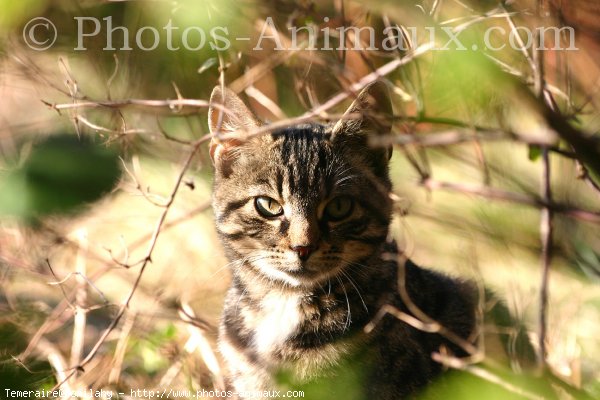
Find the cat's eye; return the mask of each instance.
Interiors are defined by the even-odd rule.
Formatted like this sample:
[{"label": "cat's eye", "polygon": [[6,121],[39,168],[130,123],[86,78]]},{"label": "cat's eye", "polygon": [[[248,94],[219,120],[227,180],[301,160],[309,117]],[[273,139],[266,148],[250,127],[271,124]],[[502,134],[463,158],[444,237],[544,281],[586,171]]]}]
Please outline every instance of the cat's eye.
[{"label": "cat's eye", "polygon": [[279,216],[283,214],[283,208],[278,202],[271,198],[266,196],[260,196],[255,198],[255,207],[258,213],[262,216],[266,218],[270,218]]},{"label": "cat's eye", "polygon": [[347,196],[339,196],[330,201],[326,206],[324,211],[326,215],[330,221],[339,221],[344,219],[348,217],[352,212],[354,207],[354,203],[353,199]]}]

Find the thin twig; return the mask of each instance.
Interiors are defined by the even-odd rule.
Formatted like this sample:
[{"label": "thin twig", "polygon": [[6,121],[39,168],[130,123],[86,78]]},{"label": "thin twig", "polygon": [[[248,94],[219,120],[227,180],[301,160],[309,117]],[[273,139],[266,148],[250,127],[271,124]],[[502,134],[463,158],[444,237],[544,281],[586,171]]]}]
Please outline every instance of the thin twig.
[{"label": "thin twig", "polygon": [[412,145],[422,147],[445,147],[454,145],[458,145],[475,141],[482,142],[491,142],[504,141],[541,146],[546,146],[551,152],[576,161],[577,162],[577,154],[573,152],[549,145],[544,141],[534,137],[518,135],[498,129],[479,127],[475,127],[477,134],[469,133],[464,133],[463,128],[453,130],[432,132],[427,134],[387,135],[383,135],[370,138],[369,143],[372,146],[377,146],[386,147],[391,145],[406,146]]},{"label": "thin twig", "polygon": [[[552,202],[551,179],[551,169],[550,165],[549,152],[547,146],[542,146],[542,164],[541,197],[546,205],[541,209],[540,220],[540,229],[541,251],[540,260],[542,269],[540,287],[539,322],[539,330],[538,345],[539,349],[538,358],[538,366],[541,370],[546,366],[547,354],[546,340],[547,332],[547,318],[549,295],[549,274],[552,257],[553,219],[553,209],[549,206]],[[544,53],[538,46],[534,46],[533,52],[532,69],[534,80],[534,92],[540,102],[546,101],[549,107],[554,109],[554,103],[550,95],[545,97],[545,76]],[[541,19],[542,13],[542,0],[536,0],[536,17]],[[534,43],[540,43],[540,31],[535,29],[533,37]]]},{"label": "thin twig", "polygon": [[328,110],[335,106],[349,97],[357,93],[369,84],[394,71],[400,67],[409,63],[420,56],[428,52],[435,47],[435,43],[427,43],[418,47],[411,53],[402,58],[396,59],[385,64],[372,73],[368,74],[350,86],[348,91],[340,92],[321,105],[302,115],[311,118],[322,115]]},{"label": "thin twig", "polygon": [[126,318],[124,325],[120,333],[119,339],[117,343],[115,351],[115,355],[112,362],[112,366],[109,373],[108,381],[111,385],[119,382],[121,371],[127,348],[127,345],[129,341],[130,333],[133,327],[136,318],[136,314],[134,313]]},{"label": "thin twig", "polygon": [[172,111],[180,109],[181,107],[204,108],[209,107],[209,102],[204,100],[181,98],[183,99],[171,100],[160,100],[138,99],[109,100],[103,101],[82,101],[71,103],[67,103],[55,104],[44,101],[44,103],[53,109],[58,110],[64,110],[82,108],[121,108],[130,106],[137,107],[162,108],[167,108]]},{"label": "thin twig", "polygon": [[[162,228],[180,187],[184,176],[190,166],[193,159],[200,149],[200,143],[197,143],[188,156],[176,180],[176,182],[163,211],[158,220],[142,265],[138,273],[133,285],[128,294],[124,302],[113,319],[110,324],[102,334],[84,359],[78,365],[72,368],[79,370],[84,368],[95,356],[110,334],[116,327],[127,310],[132,299],[140,283],[147,266],[152,260],[152,255],[156,246],[158,238],[162,230]],[[55,390],[61,386],[65,381],[59,383],[52,389]]]},{"label": "thin twig", "polygon": [[531,400],[544,400],[544,397],[537,395],[515,385],[485,369],[468,363],[461,359],[436,352],[432,353],[432,359],[448,367],[465,371],[485,380],[501,387],[508,391]]},{"label": "thin twig", "polygon": [[[422,320],[402,311],[391,305],[387,304],[380,308],[375,316],[364,328],[365,333],[369,333],[375,329],[376,327],[387,314],[389,314],[415,328],[424,332],[431,333],[437,333],[445,337],[462,348],[470,354],[473,355],[481,355],[481,353],[473,344],[450,331],[438,322],[432,319],[427,317],[427,321]],[[476,358],[480,360],[480,356]],[[410,301],[409,303],[415,304]]]},{"label": "thin twig", "polygon": [[88,244],[86,233],[86,229],[77,231],[77,239],[79,243],[79,250],[76,257],[76,283],[75,306],[73,324],[73,336],[71,345],[70,364],[75,365],[79,364],[83,352],[85,337],[85,331],[87,320],[87,312],[86,308],[87,294],[86,290],[87,286],[87,281],[85,277],[87,269],[87,260],[85,255]]},{"label": "thin twig", "polygon": [[600,212],[594,212],[577,208],[575,207],[553,201],[548,202],[546,199],[539,198],[519,193],[505,191],[500,189],[489,187],[476,186],[460,183],[454,183],[438,181],[431,179],[418,183],[429,190],[444,190],[474,195],[490,199],[500,200],[510,202],[541,208],[547,207],[555,212],[563,214],[579,220],[596,224],[600,223]]},{"label": "thin twig", "polygon": [[541,209],[540,224],[540,235],[542,248],[541,257],[541,261],[542,273],[540,291],[539,322],[539,355],[538,364],[541,368],[545,365],[547,354],[546,342],[547,326],[548,295],[549,273],[552,256],[552,248],[553,226],[552,222],[553,214],[553,209],[548,205],[552,204],[552,197],[550,179],[550,165],[548,149],[542,148],[542,165],[543,165],[541,193],[543,201],[546,205]]},{"label": "thin twig", "polygon": [[[72,316],[66,313],[74,308],[63,289],[64,298],[53,310],[51,314],[33,336],[29,342],[27,347],[19,356],[19,360],[26,360],[35,349],[37,345],[44,335],[63,325],[64,321]],[[88,283],[102,298],[106,306],[110,305],[101,290],[95,286],[93,282],[103,276],[105,273],[113,268],[112,263],[123,266],[128,268],[137,264],[129,263],[126,256],[126,264],[120,262],[113,257],[108,261],[103,257],[95,255],[88,248],[85,255],[94,255],[95,259],[104,263],[103,268],[97,270],[89,277],[84,277]],[[163,233],[167,230],[189,220],[196,215],[208,209],[211,205],[211,201],[206,201],[197,207],[191,210],[187,213],[171,221],[164,223],[161,230]],[[126,255],[128,250],[137,248],[153,237],[153,231],[135,239],[124,251]],[[50,285],[61,284],[76,273],[71,273],[61,280],[55,274],[48,260],[46,260],[50,271],[55,280],[54,282],[49,282]],[[79,250],[79,245],[66,237],[60,239],[65,243]],[[15,265],[16,260],[11,260],[8,264]],[[46,227],[45,229],[49,230],[56,235],[56,232]],[[88,310],[91,310],[100,307],[89,307]]]}]

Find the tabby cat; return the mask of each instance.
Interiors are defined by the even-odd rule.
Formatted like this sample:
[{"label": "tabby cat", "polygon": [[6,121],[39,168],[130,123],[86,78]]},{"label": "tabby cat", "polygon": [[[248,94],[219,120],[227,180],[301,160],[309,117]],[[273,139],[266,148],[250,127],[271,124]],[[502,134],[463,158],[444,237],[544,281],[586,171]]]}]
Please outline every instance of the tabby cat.
[{"label": "tabby cat", "polygon": [[416,317],[415,306],[459,338],[467,340],[474,330],[476,301],[472,285],[419,267],[408,260],[401,262],[395,244],[388,239],[392,208],[391,185],[388,169],[391,149],[369,146],[369,138],[390,133],[392,109],[386,86],[378,81],[363,90],[340,121],[331,125],[303,124],[258,135],[247,135],[261,125],[233,91],[216,87],[212,93],[209,123],[214,138],[210,146],[215,172],[213,205],[218,233],[229,260],[233,278],[226,298],[219,335],[219,346],[227,367],[229,389],[235,392],[274,390],[281,381],[296,383],[323,381],[330,384],[333,393],[347,383],[335,381],[349,378],[341,366],[350,365],[354,371],[348,385],[358,385],[352,396],[359,399],[399,399],[415,393],[441,371],[441,365],[432,360],[432,352],[443,352],[459,355],[463,352],[448,336],[426,331],[388,314],[368,334],[364,328],[384,305],[391,305],[408,315]]}]

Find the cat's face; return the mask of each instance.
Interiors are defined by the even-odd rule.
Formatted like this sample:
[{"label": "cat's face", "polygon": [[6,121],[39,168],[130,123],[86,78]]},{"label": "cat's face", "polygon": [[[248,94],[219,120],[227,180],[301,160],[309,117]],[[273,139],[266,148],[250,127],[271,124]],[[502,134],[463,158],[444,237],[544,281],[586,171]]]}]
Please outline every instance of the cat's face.
[{"label": "cat's face", "polygon": [[[308,287],[320,284],[342,273],[350,266],[363,264],[386,239],[390,218],[391,202],[389,198],[390,185],[387,171],[388,149],[371,149],[367,144],[367,133],[387,130],[376,119],[344,120],[334,126],[310,125],[296,126],[243,141],[232,139],[212,145],[211,152],[215,165],[214,207],[217,223],[217,228],[235,273],[252,276],[295,287]],[[233,131],[258,127],[252,116],[239,99],[227,90],[225,102],[220,102],[233,111],[232,118],[219,117],[217,110],[211,110],[211,128],[216,129],[219,122]],[[357,107],[372,106],[377,97],[370,97],[360,103],[361,96],[348,112],[357,113]],[[220,90],[212,99],[221,95]]]}]

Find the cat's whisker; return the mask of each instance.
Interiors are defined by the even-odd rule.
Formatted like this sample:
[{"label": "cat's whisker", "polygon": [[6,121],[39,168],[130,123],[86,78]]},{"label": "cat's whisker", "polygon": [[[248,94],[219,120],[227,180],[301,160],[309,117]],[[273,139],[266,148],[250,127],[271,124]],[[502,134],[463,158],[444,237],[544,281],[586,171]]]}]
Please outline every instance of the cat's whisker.
[{"label": "cat's whisker", "polygon": [[239,309],[239,305],[242,299],[243,298],[244,298],[247,293],[247,288],[244,288],[244,289],[240,295],[236,303],[235,308],[236,314]]},{"label": "cat's whisker", "polygon": [[339,282],[342,289],[343,290],[347,305],[347,316],[346,321],[344,325],[344,328],[346,331],[349,327],[351,323],[351,310],[349,298],[347,292],[343,283],[337,274],[336,276],[335,276],[338,281]]},{"label": "cat's whisker", "polygon": [[251,263],[253,261],[257,261],[256,257],[257,257],[261,256],[260,255],[255,253],[260,253],[260,250],[254,250],[254,251],[246,255],[242,258],[234,261],[228,264],[228,265],[232,266],[237,265],[238,268],[249,262]]},{"label": "cat's whisker", "polygon": [[201,281],[201,284],[204,284],[214,280],[217,275],[226,271],[226,269],[233,265],[236,262],[231,262],[219,268],[206,278]]},{"label": "cat's whisker", "polygon": [[357,175],[349,175],[344,177],[343,177],[336,181],[334,185],[334,186],[338,187],[338,188],[342,186],[343,183],[351,179],[356,178],[359,176]]},{"label": "cat's whisker", "polygon": [[239,266],[243,264],[243,259],[236,259],[224,265],[216,270],[210,275],[205,279],[202,280],[201,284],[203,284],[213,280],[219,274],[224,272],[228,269],[234,269]]},{"label": "cat's whisker", "polygon": [[[341,176],[345,175],[348,172],[352,170],[352,166],[347,166],[339,165],[336,170],[335,173],[336,175]],[[343,169],[343,170],[340,169],[344,168]]]},{"label": "cat's whisker", "polygon": [[340,255],[339,257],[338,255],[339,260],[340,260],[346,263],[348,267],[359,267],[359,269],[353,271],[353,273],[358,274],[366,278],[370,277],[369,271],[371,268],[370,266],[359,262],[350,260]]},{"label": "cat's whisker", "polygon": [[341,276],[345,277],[355,289],[364,309],[368,312],[369,311],[367,306],[357,286],[351,277],[342,269],[340,272]]}]

